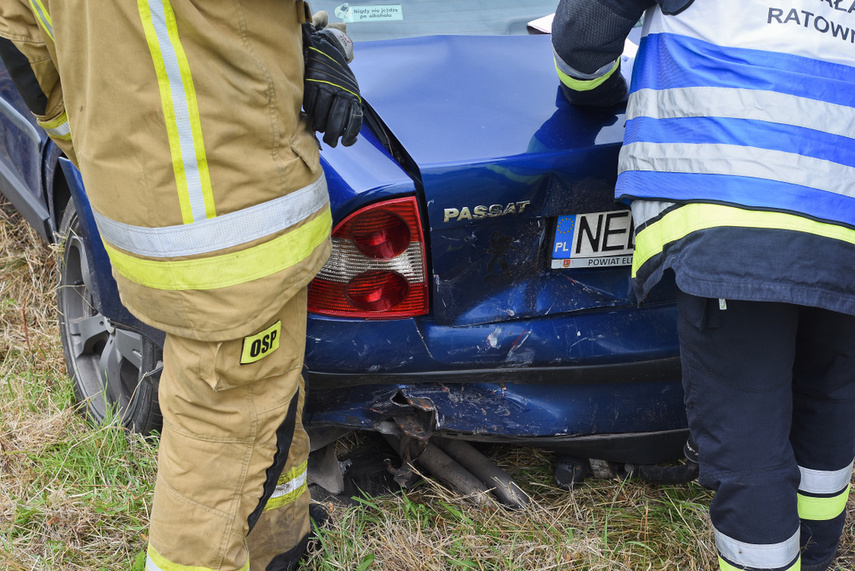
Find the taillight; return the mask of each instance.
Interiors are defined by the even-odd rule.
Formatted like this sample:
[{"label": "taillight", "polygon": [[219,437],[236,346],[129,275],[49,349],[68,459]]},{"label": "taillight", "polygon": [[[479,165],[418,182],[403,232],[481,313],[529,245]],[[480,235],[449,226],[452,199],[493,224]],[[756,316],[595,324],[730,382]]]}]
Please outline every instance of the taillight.
[{"label": "taillight", "polygon": [[416,198],[408,197],[377,203],[353,213],[336,226],[332,233],[332,252],[329,260],[309,286],[308,299],[308,311],[319,314],[374,319],[394,319],[426,314],[429,308],[424,239]]}]

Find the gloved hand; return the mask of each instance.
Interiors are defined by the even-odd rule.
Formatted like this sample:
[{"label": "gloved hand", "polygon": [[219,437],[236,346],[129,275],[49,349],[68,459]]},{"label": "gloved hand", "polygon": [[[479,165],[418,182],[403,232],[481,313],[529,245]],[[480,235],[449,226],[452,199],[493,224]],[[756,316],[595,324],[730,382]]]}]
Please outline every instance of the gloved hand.
[{"label": "gloved hand", "polygon": [[362,101],[357,81],[347,63],[353,59],[353,43],[343,30],[331,27],[325,27],[321,29],[312,24],[303,24],[303,31],[305,70],[303,108],[312,121],[313,130],[324,133],[323,141],[334,148],[340,138],[344,147],[354,144],[361,127],[363,118]]}]

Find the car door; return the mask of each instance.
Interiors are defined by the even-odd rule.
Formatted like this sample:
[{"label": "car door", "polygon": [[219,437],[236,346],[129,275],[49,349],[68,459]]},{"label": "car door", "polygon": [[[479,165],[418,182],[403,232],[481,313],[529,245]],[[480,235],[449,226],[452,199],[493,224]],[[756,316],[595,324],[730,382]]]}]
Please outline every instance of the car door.
[{"label": "car door", "polygon": [[35,119],[20,96],[6,68],[0,65],[0,190],[37,231],[46,238],[50,233],[49,216],[42,187],[42,171],[41,167],[42,151],[46,142],[46,136],[42,130],[37,127]]}]

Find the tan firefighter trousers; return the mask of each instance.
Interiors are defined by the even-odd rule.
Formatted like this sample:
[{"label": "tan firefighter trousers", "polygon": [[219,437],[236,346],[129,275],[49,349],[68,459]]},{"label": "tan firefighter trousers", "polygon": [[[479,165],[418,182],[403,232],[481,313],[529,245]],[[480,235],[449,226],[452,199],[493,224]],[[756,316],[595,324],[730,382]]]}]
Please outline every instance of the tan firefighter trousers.
[{"label": "tan firefighter trousers", "polygon": [[147,561],[149,571],[230,571],[282,569],[282,555],[298,546],[309,530],[305,481],[308,438],[300,423],[304,396],[301,377],[306,315],[305,286],[328,257],[331,216],[317,145],[300,114],[303,72],[300,23],[306,19],[307,5],[293,0],[139,0],[130,3],[87,0],[3,0],[0,4],[0,32],[26,56],[49,104],[39,122],[81,170],[98,228],[113,265],[123,303],[140,319],[167,332],[159,397],[164,418]]},{"label": "tan firefighter trousers", "polygon": [[[284,569],[269,560],[296,547],[309,531],[306,462],[310,446],[301,422],[304,393],[301,370],[305,341],[306,296],[303,289],[255,336],[219,343],[203,342],[168,335],[164,352],[165,366],[159,391],[164,417],[154,503],[151,519],[148,571],[184,571],[189,565],[193,571],[246,569],[249,562],[255,571]],[[256,523],[247,539],[250,560],[244,542],[249,524]]]}]

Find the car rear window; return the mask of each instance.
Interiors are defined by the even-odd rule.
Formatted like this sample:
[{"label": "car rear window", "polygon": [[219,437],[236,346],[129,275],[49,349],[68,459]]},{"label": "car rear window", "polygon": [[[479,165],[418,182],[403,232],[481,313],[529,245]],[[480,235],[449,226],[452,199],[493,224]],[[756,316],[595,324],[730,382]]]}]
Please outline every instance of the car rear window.
[{"label": "car rear window", "polygon": [[347,24],[348,34],[356,41],[389,39],[420,36],[449,34],[458,35],[509,35],[530,33],[527,27],[528,22],[555,12],[559,0],[401,0],[397,2],[385,0],[359,0],[351,2],[311,0],[312,10],[323,10],[328,13],[330,22],[343,22]]}]

